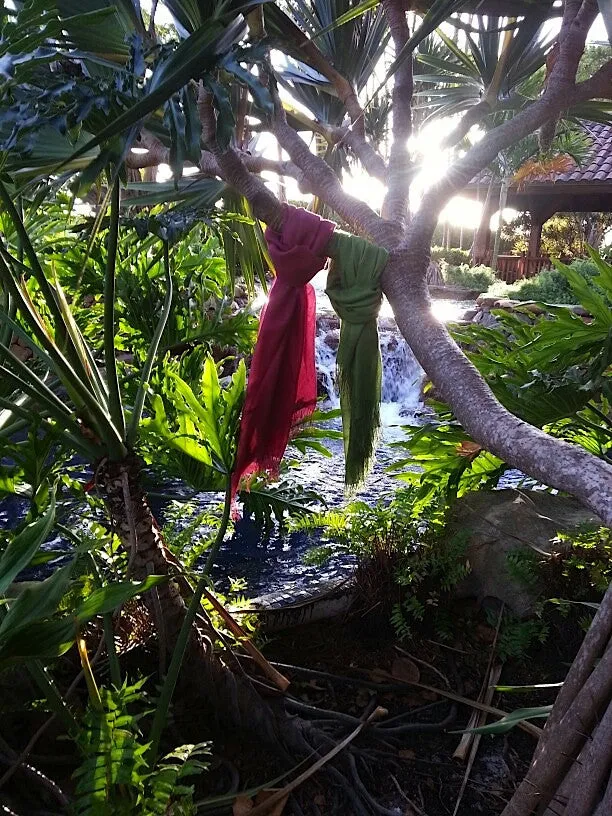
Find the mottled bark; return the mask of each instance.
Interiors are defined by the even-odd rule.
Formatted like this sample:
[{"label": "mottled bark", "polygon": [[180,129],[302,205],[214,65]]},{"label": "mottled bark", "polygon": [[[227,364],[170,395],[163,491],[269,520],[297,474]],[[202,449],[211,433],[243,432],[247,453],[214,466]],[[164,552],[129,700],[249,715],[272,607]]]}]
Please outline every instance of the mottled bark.
[{"label": "mottled bark", "polygon": [[[183,682],[198,688],[198,703],[206,707],[210,727],[218,730],[251,733],[271,752],[299,758],[308,755],[321,741],[321,736],[300,720],[287,718],[281,700],[274,705],[266,703],[241,669],[231,652],[220,652],[214,645],[218,635],[202,611],[192,630],[182,671]],[[113,528],[128,556],[130,577],[142,581],[152,574],[168,576],[168,580],[146,593],[143,599],[157,628],[160,643],[170,655],[176,643],[186,612],[185,596],[191,589],[180,572],[180,565],[165,546],[161,533],[140,486],[138,460],[132,458],[118,462],[105,461],[97,470],[97,483],[109,513]]]},{"label": "mottled bark", "polygon": [[[610,756],[608,709],[612,695],[612,585],[604,597],[599,610],[561,689],[537,747],[529,771],[501,816],[529,816],[538,808],[543,809],[550,803],[584,746],[591,738],[590,733],[601,716],[605,717],[604,730],[600,736],[604,736],[608,761]],[[587,772],[582,782],[586,795],[601,782],[601,769],[595,765],[595,779]],[[575,812],[568,809],[565,816],[575,816]]]},{"label": "mottled bark", "polygon": [[608,524],[612,524],[612,466],[577,446],[555,439],[510,413],[497,400],[484,380],[452,339],[444,325],[435,318],[431,310],[428,290],[421,271],[427,265],[428,251],[424,249],[420,258],[404,250],[393,253],[383,276],[383,287],[395,314],[398,326],[441,396],[451,407],[464,428],[484,447],[512,465],[557,488],[573,494],[594,510]]},{"label": "mottled bark", "polygon": [[[413,125],[412,108],[412,101],[414,89],[413,72],[413,58],[410,56],[402,62],[395,76],[392,100],[393,105],[392,110],[393,123],[392,130],[392,142],[389,160],[387,190],[382,209],[383,217],[394,221],[404,228],[408,217],[410,181],[414,173],[408,148],[408,140],[412,134]],[[384,0],[384,7],[397,57],[408,42],[410,35],[406,14],[409,4],[404,0]]]}]

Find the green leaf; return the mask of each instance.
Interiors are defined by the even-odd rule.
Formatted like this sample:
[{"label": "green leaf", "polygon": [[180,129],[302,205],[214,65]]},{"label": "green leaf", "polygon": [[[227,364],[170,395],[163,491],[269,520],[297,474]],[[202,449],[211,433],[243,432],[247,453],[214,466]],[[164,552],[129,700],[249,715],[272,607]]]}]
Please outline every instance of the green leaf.
[{"label": "green leaf", "polygon": [[35,621],[11,633],[4,641],[0,647],[0,665],[34,659],[46,660],[60,656],[70,649],[76,636],[74,620],[63,618],[58,620],[42,621]]},{"label": "green leaf", "polygon": [[380,2],[380,0],[362,0],[362,2],[353,7],[349,10],[335,19],[335,21],[315,34],[312,38],[314,40],[345,24],[362,15],[368,11],[376,7]]},{"label": "green leaf", "polygon": [[96,589],[75,611],[74,616],[79,623],[86,622],[95,616],[111,612],[131,598],[143,593],[167,580],[167,576],[150,575],[144,581],[136,582],[123,582],[115,583]]},{"label": "green leaf", "polygon": [[495,723],[476,728],[450,732],[451,733],[460,734],[465,733],[498,735],[506,733],[523,721],[534,719],[547,719],[552,709],[552,705],[519,709],[507,715]]},{"label": "green leaf", "polygon": [[11,601],[9,610],[0,626],[0,642],[9,635],[34,621],[49,617],[55,613],[69,583],[72,564],[57,570],[48,578],[40,582],[29,582],[25,588],[20,591],[19,584],[14,584],[11,590],[19,592],[15,600]]},{"label": "green leaf", "polygon": [[554,260],[555,267],[565,276],[580,302],[603,326],[609,329],[612,328],[612,310],[606,300],[594,287],[590,286],[582,275],[574,269],[559,261]]},{"label": "green leaf", "polygon": [[0,594],[4,594],[6,590],[20,572],[30,563],[31,559],[48,536],[52,528],[55,517],[55,497],[53,493],[48,507],[42,516],[28,525],[12,539],[0,559]]},{"label": "green leaf", "polygon": [[559,688],[563,685],[563,681],[558,683],[548,683],[529,685],[518,685],[514,686],[496,685],[494,690],[505,693],[512,692],[534,691],[551,688]]},{"label": "green leaf", "polygon": [[404,61],[411,58],[417,46],[455,12],[460,10],[465,4],[465,0],[434,0],[427,12],[423,17],[421,23],[414,31],[407,43],[396,56],[376,93],[378,93],[395,73]]},{"label": "green leaf", "polygon": [[182,42],[169,58],[157,68],[150,80],[149,91],[146,97],[117,118],[81,148],[73,153],[69,161],[73,161],[87,151],[120,135],[155,111],[194,77],[198,77],[214,67],[223,51],[242,34],[244,27],[243,19],[240,15],[224,29],[217,22],[199,29]]}]

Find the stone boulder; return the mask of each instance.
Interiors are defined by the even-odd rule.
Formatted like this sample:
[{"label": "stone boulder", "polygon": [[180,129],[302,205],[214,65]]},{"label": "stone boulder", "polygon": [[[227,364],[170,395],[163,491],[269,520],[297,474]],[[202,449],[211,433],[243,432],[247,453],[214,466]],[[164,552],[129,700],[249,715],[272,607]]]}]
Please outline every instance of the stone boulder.
[{"label": "stone boulder", "polygon": [[469,575],[456,587],[455,594],[458,598],[477,597],[481,602],[484,598],[492,597],[504,602],[509,609],[519,616],[525,616],[533,612],[538,595],[538,588],[528,586],[515,577],[508,565],[508,555],[519,550],[533,550],[545,557],[560,549],[554,540],[559,532],[570,533],[585,525],[600,526],[601,522],[593,513],[573,498],[537,491],[500,490],[477,492],[466,495],[457,502],[453,510],[449,530],[450,534],[468,533],[467,558],[471,568]]}]

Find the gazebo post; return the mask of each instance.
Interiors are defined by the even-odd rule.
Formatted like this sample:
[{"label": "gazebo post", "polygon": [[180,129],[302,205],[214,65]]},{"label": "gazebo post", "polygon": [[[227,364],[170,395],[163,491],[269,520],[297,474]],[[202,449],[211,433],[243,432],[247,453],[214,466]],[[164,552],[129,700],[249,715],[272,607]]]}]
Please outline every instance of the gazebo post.
[{"label": "gazebo post", "polygon": [[488,261],[488,255],[490,248],[490,241],[491,237],[490,222],[493,215],[496,209],[497,205],[493,199],[492,192],[493,184],[489,183],[487,194],[484,204],[481,220],[474,234],[472,249],[472,261],[474,265]]},{"label": "gazebo post", "polygon": [[532,207],[530,210],[531,222],[525,272],[525,277],[530,277],[539,271],[539,265],[537,260],[540,256],[541,250],[542,229],[546,221],[559,210],[554,204],[548,203],[547,206]]}]

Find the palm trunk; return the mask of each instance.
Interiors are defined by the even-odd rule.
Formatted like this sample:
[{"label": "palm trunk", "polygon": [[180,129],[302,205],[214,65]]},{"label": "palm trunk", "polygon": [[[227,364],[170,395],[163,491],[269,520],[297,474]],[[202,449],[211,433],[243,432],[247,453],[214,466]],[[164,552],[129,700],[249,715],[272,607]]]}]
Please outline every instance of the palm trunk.
[{"label": "palm trunk", "polygon": [[[282,751],[298,759],[311,753],[313,740],[319,742],[316,733],[305,724],[287,718],[283,705],[273,706],[264,701],[244,673],[233,671],[228,662],[236,662],[230,651],[223,658],[213,645],[219,637],[203,612],[196,620],[188,644],[180,680],[197,688],[199,700],[206,706],[210,725],[224,731],[251,732],[271,751]],[[143,600],[151,617],[156,623],[160,648],[171,654],[177,641],[187,608],[182,594],[192,591],[180,570],[180,565],[165,546],[160,530],[139,483],[140,465],[135,457],[117,462],[106,461],[98,471],[98,480],[115,532],[129,556],[129,573],[131,578],[143,580],[152,574],[171,576],[169,580],[146,593]]]}]

